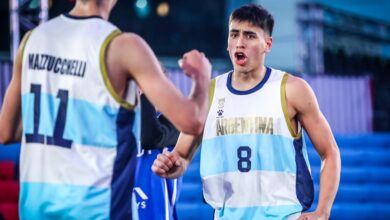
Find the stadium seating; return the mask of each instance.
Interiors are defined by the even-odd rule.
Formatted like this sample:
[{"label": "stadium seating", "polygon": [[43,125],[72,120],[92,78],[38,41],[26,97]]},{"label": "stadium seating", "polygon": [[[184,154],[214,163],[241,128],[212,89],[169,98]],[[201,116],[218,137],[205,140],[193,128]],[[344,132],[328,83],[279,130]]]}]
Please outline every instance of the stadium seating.
[{"label": "stadium seating", "polygon": [[0,216],[5,220],[18,220],[18,207],[19,187],[19,183],[15,177],[15,165],[13,161],[5,160],[0,161]]},{"label": "stadium seating", "polygon": [[10,203],[0,203],[0,216],[1,214],[0,220],[1,218],[1,217],[5,220],[17,220],[19,219],[18,212],[18,203],[12,202]]},{"label": "stadium seating", "polygon": [[[332,211],[330,219],[335,220],[355,219],[353,220],[390,219],[390,134],[382,133],[377,134],[370,134],[345,136],[337,135],[336,140],[339,146],[342,160],[342,168],[340,185]],[[208,205],[203,202],[201,183],[199,172],[200,156],[198,151],[192,163],[189,167],[183,179],[183,185],[177,207],[179,220],[206,219],[212,219],[213,211]],[[315,200],[310,211],[314,210],[317,205],[319,191],[320,159],[310,141],[306,140],[313,179],[315,183]]]},{"label": "stadium seating", "polygon": [[13,161],[6,160],[4,161],[0,161],[0,181],[3,180],[12,179],[14,178],[15,170],[15,166],[13,162]]},{"label": "stadium seating", "polygon": [[[342,169],[341,180],[339,190],[332,210],[331,219],[336,220],[352,219],[357,220],[369,220],[374,219],[378,220],[390,219],[390,134],[368,134],[364,135],[342,136],[335,136],[340,149],[342,160]],[[177,212],[180,220],[212,219],[213,213],[212,208],[203,202],[202,188],[199,173],[200,155],[198,150],[184,177],[183,184],[177,206]],[[17,170],[14,161],[18,156],[18,150],[15,146],[11,149],[13,153],[5,157],[3,152],[5,148],[0,149],[0,214],[7,220],[16,220],[18,217],[17,209],[18,209],[17,203],[19,187],[16,181]],[[315,184],[316,195],[315,200],[310,210],[314,210],[317,205],[319,188],[320,160],[311,143],[307,139],[308,151],[312,173]],[[8,158],[12,160],[13,164],[11,165],[10,161],[3,161]]]}]

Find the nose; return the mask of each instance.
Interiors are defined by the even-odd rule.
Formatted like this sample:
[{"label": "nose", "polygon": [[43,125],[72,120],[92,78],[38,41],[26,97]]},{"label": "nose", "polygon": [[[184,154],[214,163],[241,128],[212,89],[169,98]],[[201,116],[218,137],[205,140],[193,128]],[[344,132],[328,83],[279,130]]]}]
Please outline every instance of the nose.
[{"label": "nose", "polygon": [[245,46],[245,40],[243,36],[241,35],[237,38],[236,47],[237,48],[244,48]]}]

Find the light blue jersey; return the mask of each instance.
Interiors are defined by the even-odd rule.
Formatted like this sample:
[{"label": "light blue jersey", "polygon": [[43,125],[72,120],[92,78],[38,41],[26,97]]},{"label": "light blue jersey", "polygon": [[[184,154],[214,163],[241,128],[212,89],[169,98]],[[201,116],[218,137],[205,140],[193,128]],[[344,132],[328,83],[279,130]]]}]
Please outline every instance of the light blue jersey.
[{"label": "light blue jersey", "polygon": [[22,110],[23,132],[20,163],[20,179],[21,183],[20,204],[20,219],[131,219],[131,199],[136,160],[137,149],[134,123],[137,119],[136,108],[136,89],[134,81],[129,83],[127,94],[124,100],[116,94],[109,81],[105,64],[105,55],[107,46],[111,39],[120,33],[116,27],[98,17],[75,17],[68,15],[59,16],[33,30],[24,48],[22,68]]},{"label": "light blue jersey", "polygon": [[301,212],[309,208],[313,199],[313,184],[309,168],[309,164],[301,129],[297,135],[293,130],[288,117],[285,93],[285,85],[288,75],[268,67],[264,78],[258,85],[247,91],[239,91],[234,89],[231,84],[232,72],[217,77],[213,83],[212,101],[205,127],[203,138],[201,156],[201,175],[203,184],[204,198],[215,210],[215,219],[297,219]]}]

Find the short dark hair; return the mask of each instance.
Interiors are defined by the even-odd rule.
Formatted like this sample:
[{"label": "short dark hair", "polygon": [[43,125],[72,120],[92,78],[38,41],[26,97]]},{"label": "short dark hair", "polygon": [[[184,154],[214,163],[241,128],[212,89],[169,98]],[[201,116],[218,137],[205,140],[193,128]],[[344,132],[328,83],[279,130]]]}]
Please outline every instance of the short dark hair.
[{"label": "short dark hair", "polygon": [[249,4],[241,6],[232,12],[229,19],[229,24],[233,21],[246,22],[248,22],[262,29],[271,36],[272,36],[273,29],[274,23],[274,19],[272,15],[264,8],[260,5],[254,4]]}]

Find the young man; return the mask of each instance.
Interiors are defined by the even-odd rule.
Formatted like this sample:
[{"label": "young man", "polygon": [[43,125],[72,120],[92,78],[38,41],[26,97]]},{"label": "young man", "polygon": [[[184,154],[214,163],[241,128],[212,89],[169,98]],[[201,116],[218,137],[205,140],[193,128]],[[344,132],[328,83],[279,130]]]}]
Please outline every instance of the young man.
[{"label": "young man", "polygon": [[150,169],[158,154],[162,153],[165,149],[171,151],[175,145],[179,136],[179,132],[170,121],[165,118],[164,115],[160,114],[149,101],[143,93],[141,96],[141,150],[138,155],[138,161],[135,182],[134,195],[136,200],[139,220],[177,220],[176,207],[175,205],[179,194],[182,177],[175,179],[168,179],[158,176]]},{"label": "young man", "polygon": [[7,91],[0,117],[0,143],[21,139],[20,176],[21,185],[20,198],[20,219],[132,219],[131,199],[137,152],[135,137],[132,133],[137,99],[136,83],[159,110],[182,131],[195,135],[201,133],[204,121],[207,115],[209,78],[211,73],[211,65],[203,54],[197,51],[191,51],[183,56],[182,67],[185,73],[193,79],[194,83],[193,91],[189,98],[183,96],[165,76],[154,54],[145,41],[135,34],[121,32],[107,20],[116,0],[77,0],[74,8],[68,13],[57,17],[33,30],[23,39],[15,60],[12,80]]},{"label": "young man", "polygon": [[[213,80],[210,91],[211,103],[203,134],[200,171],[201,173],[205,200],[215,209],[215,219],[328,219],[338,187],[340,176],[340,157],[338,148],[328,124],[321,112],[314,94],[309,85],[303,80],[278,70],[264,66],[265,55],[271,50],[272,42],[273,17],[262,6],[246,5],[235,10],[230,17],[228,44],[228,50],[233,66],[233,71],[220,76]],[[183,174],[199,143],[200,137],[181,134],[173,153],[165,152],[158,156],[152,168],[159,176],[174,178]],[[322,160],[322,166],[318,206],[315,212],[300,214],[311,206],[314,193],[302,128],[306,130]]]}]

